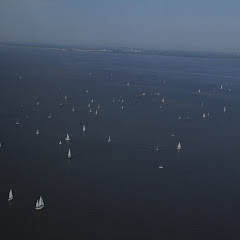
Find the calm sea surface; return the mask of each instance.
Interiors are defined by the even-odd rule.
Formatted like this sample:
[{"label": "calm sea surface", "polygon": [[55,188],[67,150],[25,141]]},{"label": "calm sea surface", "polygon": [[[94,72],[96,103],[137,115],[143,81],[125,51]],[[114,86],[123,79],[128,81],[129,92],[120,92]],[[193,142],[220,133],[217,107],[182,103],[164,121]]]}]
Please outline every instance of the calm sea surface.
[{"label": "calm sea surface", "polygon": [[[0,204],[1,234],[5,235],[5,239],[117,239],[239,239],[240,197],[240,60],[149,56],[96,53],[79,53],[71,51],[16,47],[0,47],[0,141],[2,145],[0,149]],[[38,212],[34,211],[35,203],[41,194],[45,203],[45,209]],[[8,201],[8,191],[13,188],[14,200],[10,205]],[[73,158],[69,161],[66,155],[70,146]],[[179,153],[175,147],[181,141],[182,149]],[[93,113],[89,113],[88,103],[93,99],[91,106]],[[68,132],[71,139],[68,143],[64,140]],[[82,132],[82,125],[86,126],[86,133]],[[15,124],[18,117],[20,122],[19,127]],[[210,114],[204,120],[203,113]],[[107,143],[109,134],[112,141]],[[47,119],[50,112],[53,118]],[[160,151],[155,151],[158,144]],[[95,115],[96,108],[100,114]],[[37,129],[41,132],[35,135]],[[223,111],[225,105],[227,112]],[[59,146],[60,139],[63,144]]]}]

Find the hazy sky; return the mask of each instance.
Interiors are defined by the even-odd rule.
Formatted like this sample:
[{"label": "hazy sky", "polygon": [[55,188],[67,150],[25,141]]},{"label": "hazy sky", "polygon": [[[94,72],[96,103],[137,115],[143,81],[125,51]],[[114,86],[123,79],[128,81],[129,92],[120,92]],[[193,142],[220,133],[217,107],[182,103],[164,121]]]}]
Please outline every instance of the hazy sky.
[{"label": "hazy sky", "polygon": [[200,50],[235,51],[240,48],[240,0],[0,0],[0,41],[61,44],[66,44],[96,46],[114,46],[138,48],[179,49]]}]

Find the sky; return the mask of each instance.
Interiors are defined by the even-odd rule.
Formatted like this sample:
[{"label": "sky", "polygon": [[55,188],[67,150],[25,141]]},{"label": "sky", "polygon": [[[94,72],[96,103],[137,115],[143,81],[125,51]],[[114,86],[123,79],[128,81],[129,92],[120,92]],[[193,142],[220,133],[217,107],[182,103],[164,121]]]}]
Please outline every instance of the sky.
[{"label": "sky", "polygon": [[115,47],[142,48],[166,50],[190,50],[223,51],[239,51],[240,47],[240,0],[0,0],[0,42],[67,45],[97,47]]}]

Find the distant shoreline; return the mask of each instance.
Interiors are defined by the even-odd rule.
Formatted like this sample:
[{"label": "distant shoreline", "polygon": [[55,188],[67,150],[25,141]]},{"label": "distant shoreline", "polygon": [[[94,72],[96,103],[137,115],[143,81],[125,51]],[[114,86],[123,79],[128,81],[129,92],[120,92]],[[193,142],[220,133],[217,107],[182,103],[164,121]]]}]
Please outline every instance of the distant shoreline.
[{"label": "distant shoreline", "polygon": [[40,45],[23,44],[11,43],[0,43],[0,47],[13,47],[32,48],[36,48],[52,50],[70,51],[82,53],[113,53],[122,54],[143,55],[158,56],[181,57],[204,58],[208,58],[231,59],[240,59],[240,54],[236,53],[212,52],[201,51],[197,51],[173,50],[167,50],[145,49],[141,49],[119,48],[103,48],[71,47],[67,47]]}]

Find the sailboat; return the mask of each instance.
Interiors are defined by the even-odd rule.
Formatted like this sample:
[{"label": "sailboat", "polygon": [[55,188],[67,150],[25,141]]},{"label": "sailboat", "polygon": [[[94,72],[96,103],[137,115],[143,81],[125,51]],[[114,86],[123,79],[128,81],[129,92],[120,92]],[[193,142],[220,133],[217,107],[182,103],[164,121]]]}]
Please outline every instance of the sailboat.
[{"label": "sailboat", "polygon": [[95,101],[92,99],[91,102],[92,103]]},{"label": "sailboat", "polygon": [[68,159],[71,159],[71,152],[69,147],[68,155]]},{"label": "sailboat", "polygon": [[199,93],[202,91],[199,89],[198,92]]},{"label": "sailboat", "polygon": [[100,105],[99,104],[97,108],[100,109]]},{"label": "sailboat", "polygon": [[71,140],[70,139],[70,138],[68,134],[68,132],[65,139],[67,141]]},{"label": "sailboat", "polygon": [[203,107],[204,106],[203,101],[201,105]]},{"label": "sailboat", "polygon": [[65,101],[67,101],[67,96],[65,96]]},{"label": "sailboat", "polygon": [[52,117],[51,113],[50,111],[48,118],[49,119],[53,118]]},{"label": "sailboat", "polygon": [[220,89],[223,90],[223,86],[221,85]]},{"label": "sailboat", "polygon": [[123,111],[124,107],[123,104],[121,108]]},{"label": "sailboat", "polygon": [[112,101],[114,104],[115,102],[114,97]]},{"label": "sailboat", "polygon": [[44,208],[44,203],[42,198],[40,195],[39,201],[38,199],[35,206],[35,210],[40,210]]},{"label": "sailboat", "polygon": [[227,111],[225,105],[224,108],[224,112],[226,112]]},{"label": "sailboat", "polygon": [[61,139],[59,142],[59,145],[62,145]]},{"label": "sailboat", "polygon": [[95,114],[98,115],[98,111],[96,109]]},{"label": "sailboat", "polygon": [[90,106],[89,113],[93,112],[92,111],[91,108]]},{"label": "sailboat", "polygon": [[13,196],[12,189],[10,189],[9,194],[8,200],[9,202],[13,200]]},{"label": "sailboat", "polygon": [[91,107],[89,102],[88,107],[90,108]]},{"label": "sailboat", "polygon": [[72,109],[73,113],[75,110],[74,106]]},{"label": "sailboat", "polygon": [[203,114],[203,118],[206,118],[206,116],[204,112]]},{"label": "sailboat", "polygon": [[88,93],[88,89],[86,89],[86,93]]},{"label": "sailboat", "polygon": [[163,99],[162,97],[162,103],[166,102],[165,101],[164,97]]},{"label": "sailboat", "polygon": [[111,137],[109,135],[108,142],[108,143],[111,142]]},{"label": "sailboat", "polygon": [[176,149],[179,150],[181,150],[181,146],[180,142],[179,142]]},{"label": "sailboat", "polygon": [[82,131],[85,132],[86,130],[86,128],[84,124],[83,127]]},{"label": "sailboat", "polygon": [[36,131],[36,135],[39,135],[40,133],[38,129]]},{"label": "sailboat", "polygon": [[17,118],[16,121],[16,125],[20,125],[19,118]]}]

